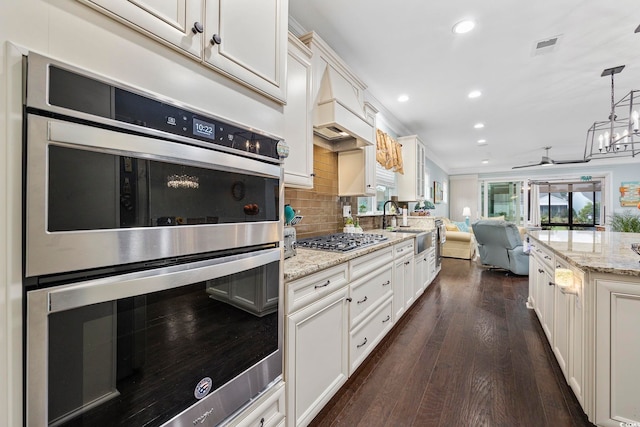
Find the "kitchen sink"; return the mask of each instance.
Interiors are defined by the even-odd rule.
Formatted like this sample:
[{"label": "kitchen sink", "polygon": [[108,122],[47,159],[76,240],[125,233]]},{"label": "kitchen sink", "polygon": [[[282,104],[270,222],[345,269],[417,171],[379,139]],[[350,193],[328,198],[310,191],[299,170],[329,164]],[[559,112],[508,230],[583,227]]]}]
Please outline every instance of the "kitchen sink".
[{"label": "kitchen sink", "polygon": [[415,253],[419,254],[425,251],[433,246],[434,230],[429,230],[410,228],[397,228],[392,232],[405,233],[409,233],[416,234],[415,241]]}]

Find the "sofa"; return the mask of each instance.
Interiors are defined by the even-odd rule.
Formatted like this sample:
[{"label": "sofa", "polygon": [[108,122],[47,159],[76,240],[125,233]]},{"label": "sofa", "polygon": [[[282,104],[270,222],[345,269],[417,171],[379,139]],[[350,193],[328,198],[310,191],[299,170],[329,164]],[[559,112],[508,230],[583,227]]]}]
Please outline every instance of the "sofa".
[{"label": "sofa", "polygon": [[443,222],[447,231],[445,231],[446,240],[443,246],[442,257],[465,259],[469,260],[474,258],[476,253],[476,242],[471,227],[466,228],[466,224],[453,222],[446,218],[443,218]]},{"label": "sofa", "polygon": [[514,224],[503,220],[480,220],[472,224],[474,235],[477,241],[479,258],[482,265],[504,269],[518,275],[528,275],[529,271],[529,255],[523,251],[523,244],[521,236],[521,229]]}]

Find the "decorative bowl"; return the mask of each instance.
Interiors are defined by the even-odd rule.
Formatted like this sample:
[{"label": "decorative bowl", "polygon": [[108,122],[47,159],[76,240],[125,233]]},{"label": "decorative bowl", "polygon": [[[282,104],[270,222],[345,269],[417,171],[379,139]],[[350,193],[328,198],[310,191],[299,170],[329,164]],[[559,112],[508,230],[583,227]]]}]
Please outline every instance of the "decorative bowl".
[{"label": "decorative bowl", "polygon": [[631,249],[639,255],[640,255],[640,243],[632,243],[631,245]]}]

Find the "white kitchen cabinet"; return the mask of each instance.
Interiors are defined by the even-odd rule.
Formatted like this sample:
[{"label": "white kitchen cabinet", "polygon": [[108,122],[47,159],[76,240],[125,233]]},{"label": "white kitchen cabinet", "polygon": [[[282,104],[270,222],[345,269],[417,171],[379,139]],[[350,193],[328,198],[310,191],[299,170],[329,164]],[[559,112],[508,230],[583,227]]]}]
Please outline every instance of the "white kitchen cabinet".
[{"label": "white kitchen cabinet", "polygon": [[[348,151],[343,151],[338,153],[338,192],[339,196],[371,196],[376,194],[376,145],[370,145],[362,148]],[[375,128],[377,111],[370,103],[365,103],[365,114],[368,122],[372,124]]]},{"label": "white kitchen cabinet", "polygon": [[[436,277],[437,273],[436,266],[436,254],[435,247],[432,247],[427,250],[427,260],[428,278],[426,283],[425,290],[433,281]],[[435,232],[434,234],[434,242],[435,240]]]},{"label": "white kitchen cabinet", "polygon": [[[277,100],[286,101],[286,70],[288,11],[288,0],[207,0],[205,4],[204,51],[204,61],[219,71]],[[215,39],[219,37],[220,43]]]},{"label": "white kitchen cabinet", "polygon": [[397,183],[398,199],[402,201],[411,201],[424,200],[428,197],[426,177],[427,172],[426,167],[426,150],[424,144],[416,135],[397,138],[397,140],[402,146],[404,174],[397,174]]},{"label": "white kitchen cabinet", "polygon": [[287,15],[288,0],[187,0],[79,0],[101,12],[191,57],[208,65],[227,76],[277,101],[285,102],[286,94]]},{"label": "white kitchen cabinet", "polygon": [[289,44],[287,60],[287,103],[284,107],[285,125],[284,138],[290,149],[289,155],[284,162],[284,183],[286,187],[305,188],[313,188],[313,141],[312,100],[311,51],[291,33],[289,33]]},{"label": "white kitchen cabinet", "polygon": [[350,347],[349,356],[350,364],[349,375],[353,374],[360,365],[391,328],[393,324],[393,317],[392,298],[389,297],[380,305],[363,321],[350,331]]},{"label": "white kitchen cabinet", "polygon": [[581,406],[585,411],[585,358],[586,354],[585,349],[585,330],[586,326],[585,307],[585,291],[584,287],[585,279],[585,275],[583,271],[572,268],[574,276],[574,285],[578,294],[570,295],[570,322],[569,345],[568,376],[568,382]]},{"label": "white kitchen cabinet", "polygon": [[[554,291],[554,303],[553,339],[551,346],[557,361],[566,380],[568,381],[568,366],[570,354],[570,326],[572,322],[571,315],[571,304],[574,299],[570,294],[563,292],[559,286],[556,285],[552,287]],[[556,268],[570,268],[567,264],[557,261]]]},{"label": "white kitchen cabinet", "polygon": [[401,316],[415,301],[415,279],[414,240],[397,243],[394,248],[394,300],[393,309],[395,317],[393,321],[397,321]]},{"label": "white kitchen cabinet", "polygon": [[285,425],[285,386],[284,382],[280,382],[263,395],[259,397],[253,404],[250,410],[243,413],[237,418],[232,420],[228,425],[230,427],[277,427]]},{"label": "white kitchen cabinet", "polygon": [[[297,296],[295,302],[286,303],[289,308],[296,307],[294,312],[289,311],[286,317],[285,346],[285,377],[287,388],[287,416],[290,425],[307,425],[338,390],[347,379],[349,374],[349,308],[347,299],[348,289],[346,279],[347,263],[318,273],[287,284],[289,291],[288,296]],[[326,295],[326,289],[334,291]],[[332,281],[337,287],[332,287]]]},{"label": "white kitchen cabinet", "polygon": [[535,296],[535,304],[534,308],[549,343],[553,344],[555,304],[556,298],[555,293],[554,274],[553,255],[538,245],[531,248],[531,255],[535,261],[535,266],[534,271],[530,270],[530,286],[534,287],[532,294]]},{"label": "white kitchen cabinet", "polygon": [[626,279],[620,276],[603,276],[595,277],[596,297],[596,311],[597,315],[595,351],[596,392],[595,425],[617,427],[624,424],[640,423],[640,401],[639,397],[640,369],[639,359],[640,351],[640,286],[632,276]]}]

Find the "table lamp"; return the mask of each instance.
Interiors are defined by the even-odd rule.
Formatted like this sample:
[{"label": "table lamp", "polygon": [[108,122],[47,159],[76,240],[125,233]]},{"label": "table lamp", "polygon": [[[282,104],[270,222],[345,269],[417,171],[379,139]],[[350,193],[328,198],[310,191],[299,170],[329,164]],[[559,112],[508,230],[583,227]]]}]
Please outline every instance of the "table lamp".
[{"label": "table lamp", "polygon": [[471,216],[470,207],[465,207],[463,208],[463,212],[462,214],[464,218],[465,216],[465,222],[468,227],[470,225],[470,221],[469,217]]}]

